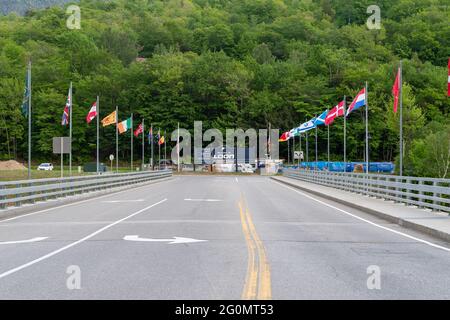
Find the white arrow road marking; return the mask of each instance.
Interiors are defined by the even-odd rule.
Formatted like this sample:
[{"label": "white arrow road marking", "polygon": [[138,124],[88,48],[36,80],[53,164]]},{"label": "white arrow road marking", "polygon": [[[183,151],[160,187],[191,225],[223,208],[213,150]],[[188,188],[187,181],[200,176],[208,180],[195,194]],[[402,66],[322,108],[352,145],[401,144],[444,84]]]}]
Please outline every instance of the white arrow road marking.
[{"label": "white arrow road marking", "polygon": [[135,200],[117,200],[101,201],[104,203],[123,203],[138,202],[142,202],[146,200],[142,199],[137,199]]},{"label": "white arrow road marking", "polygon": [[30,239],[26,240],[10,241],[4,242],[0,242],[0,245],[16,244],[31,243],[41,241],[46,239],[49,237],[37,237]]},{"label": "white arrow road marking", "polygon": [[101,233],[122,222],[150,209],[167,201],[167,199],[163,199],[163,200],[148,206],[129,215],[121,219],[107,225],[82,238],[63,247],[53,251],[47,254],[29,262],[7,271],[0,274],[0,279],[4,278],[21,270],[31,266],[35,264],[50,258],[51,257],[56,255],[69,249],[92,238]]},{"label": "white arrow road marking", "polygon": [[168,244],[174,244],[189,243],[204,242],[208,240],[201,240],[189,238],[179,237],[173,237],[173,239],[160,239],[142,238],[137,235],[128,235],[123,238],[123,239],[127,241],[146,242],[168,242]]},{"label": "white arrow road marking", "polygon": [[220,202],[224,200],[216,199],[192,199],[188,198],[183,200],[187,201],[202,202]]}]

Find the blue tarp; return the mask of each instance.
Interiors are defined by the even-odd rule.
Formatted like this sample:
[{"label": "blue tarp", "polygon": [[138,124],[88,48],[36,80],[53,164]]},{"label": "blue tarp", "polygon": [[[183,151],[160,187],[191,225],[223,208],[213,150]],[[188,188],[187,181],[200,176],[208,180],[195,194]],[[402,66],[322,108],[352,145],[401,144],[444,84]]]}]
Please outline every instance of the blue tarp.
[{"label": "blue tarp", "polygon": [[[316,162],[300,162],[300,168],[304,169],[325,171],[327,170],[331,172],[344,172],[344,162],[331,162],[329,163],[325,161],[320,161]],[[394,173],[395,167],[394,163],[386,162],[369,162],[369,172],[384,173]],[[365,172],[366,168],[366,164],[362,162],[348,162],[346,166],[346,172],[353,172],[356,165],[362,165]],[[298,168],[298,166],[291,166],[291,168]]]}]

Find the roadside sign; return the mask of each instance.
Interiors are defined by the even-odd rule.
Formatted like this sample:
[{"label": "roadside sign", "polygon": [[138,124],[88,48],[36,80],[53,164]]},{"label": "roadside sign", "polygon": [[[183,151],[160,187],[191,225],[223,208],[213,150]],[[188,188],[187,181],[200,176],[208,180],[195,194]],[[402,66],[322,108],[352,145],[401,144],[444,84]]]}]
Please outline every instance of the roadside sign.
[{"label": "roadside sign", "polygon": [[302,160],[304,159],[303,152],[304,151],[294,151],[294,159],[298,160]]},{"label": "roadside sign", "polygon": [[110,154],[109,159],[111,161],[115,160],[114,159],[114,155],[112,154]]},{"label": "roadside sign", "polygon": [[71,148],[71,142],[70,137],[53,137],[53,153],[56,154],[62,154],[60,153],[66,154],[70,154]]}]

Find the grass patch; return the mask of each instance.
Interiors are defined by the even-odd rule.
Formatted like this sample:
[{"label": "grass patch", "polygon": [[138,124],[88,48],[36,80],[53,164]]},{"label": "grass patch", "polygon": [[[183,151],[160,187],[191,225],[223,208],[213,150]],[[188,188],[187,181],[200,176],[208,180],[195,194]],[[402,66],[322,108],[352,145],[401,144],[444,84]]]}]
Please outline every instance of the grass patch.
[{"label": "grass patch", "polygon": [[[26,180],[28,177],[28,170],[5,170],[0,172],[0,181],[5,181]],[[58,178],[62,175],[59,170],[48,171],[44,171],[32,170],[31,175],[31,179]],[[72,170],[72,176],[90,175],[88,173],[80,172]],[[64,170],[64,177],[69,177],[69,170]]]}]

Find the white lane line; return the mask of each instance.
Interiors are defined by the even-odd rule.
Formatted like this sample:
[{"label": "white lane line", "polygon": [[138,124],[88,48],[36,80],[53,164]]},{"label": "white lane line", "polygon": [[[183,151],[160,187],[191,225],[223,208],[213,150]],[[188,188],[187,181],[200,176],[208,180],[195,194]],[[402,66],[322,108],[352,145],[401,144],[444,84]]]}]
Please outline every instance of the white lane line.
[{"label": "white lane line", "polygon": [[142,202],[146,200],[143,199],[138,199],[134,200],[116,200],[100,201],[103,203],[125,203]]},{"label": "white lane line", "polygon": [[66,250],[94,237],[104,231],[122,222],[147,210],[158,205],[168,200],[164,199],[160,201],[144,208],[134,213],[129,215],[106,226],[101,228],[85,237],[70,244],[61,248],[51,252],[41,257],[36,259],[17,267],[0,274],[0,279],[10,275],[44,260],[45,260]]},{"label": "white lane line", "polygon": [[123,238],[123,240],[129,241],[140,242],[168,242],[168,244],[177,244],[190,243],[205,242],[208,240],[202,240],[190,238],[178,237],[174,237],[171,239],[160,239],[146,238],[142,238],[137,235],[128,235]]},{"label": "white lane line", "polygon": [[202,202],[220,202],[224,200],[216,199],[195,199],[187,198],[183,200],[185,201]]},{"label": "white lane line", "polygon": [[239,182],[237,177],[235,177],[236,182],[238,183]]},{"label": "white lane line", "polygon": [[[121,193],[128,192],[132,190],[143,188],[149,186],[149,184],[145,184],[147,185],[138,186],[132,189],[128,189],[110,193],[107,194],[102,196],[90,198],[91,199],[82,200],[67,204],[41,210],[27,214],[22,215],[2,220],[0,220],[0,223],[11,221],[22,218],[34,215],[51,211],[58,209],[76,205],[91,201],[96,201],[107,197],[111,197]],[[163,182],[172,182],[177,180],[179,178],[175,178],[173,179],[160,181]],[[56,201],[58,200],[53,200]]]},{"label": "white lane line", "polygon": [[400,235],[405,237],[422,243],[431,246],[445,251],[450,252],[450,248],[444,247],[422,239],[418,238],[396,230],[383,226],[353,214],[320,200],[313,197],[304,193],[293,188],[271,179],[271,181],[293,191],[306,197],[319,203],[334,209],[345,214],[374,226],[393,233]]},{"label": "white lane line", "polygon": [[49,237],[37,237],[26,240],[10,241],[3,242],[0,242],[0,245],[17,244],[31,243],[41,241],[46,239]]}]

